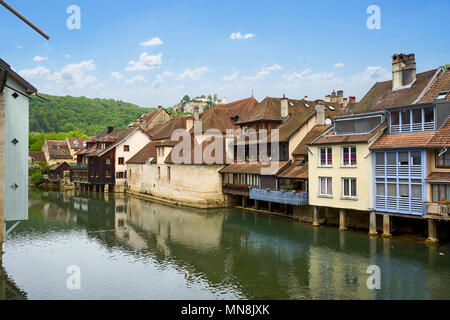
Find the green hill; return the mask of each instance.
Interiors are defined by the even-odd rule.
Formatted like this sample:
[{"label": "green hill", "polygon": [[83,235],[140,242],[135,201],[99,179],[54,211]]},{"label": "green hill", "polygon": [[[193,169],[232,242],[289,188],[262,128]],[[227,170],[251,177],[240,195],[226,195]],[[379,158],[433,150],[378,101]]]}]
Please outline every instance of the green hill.
[{"label": "green hill", "polygon": [[60,96],[42,95],[51,101],[45,101],[37,97],[33,96],[30,102],[30,132],[41,132],[45,133],[54,132],[64,132],[79,131],[89,136],[95,135],[108,126],[113,126],[118,128],[122,128],[135,121],[141,115],[150,111],[150,108],[142,108],[136,105],[118,100],[108,99],[92,99],[84,97]]}]

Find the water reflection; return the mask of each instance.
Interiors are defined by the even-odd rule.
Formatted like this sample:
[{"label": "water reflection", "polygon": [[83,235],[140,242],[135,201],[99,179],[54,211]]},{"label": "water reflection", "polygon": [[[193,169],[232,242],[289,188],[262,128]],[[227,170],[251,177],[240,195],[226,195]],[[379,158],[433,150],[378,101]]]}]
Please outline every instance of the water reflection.
[{"label": "water reflection", "polygon": [[[19,225],[5,245],[4,267],[9,273],[9,284],[14,279],[18,285],[18,292],[27,291],[23,296],[33,299],[48,298],[80,298],[209,299],[219,298],[278,299],[449,299],[450,269],[450,251],[448,247],[428,248],[421,244],[391,239],[369,237],[365,234],[325,227],[313,228],[309,225],[232,209],[210,210],[204,211],[150,202],[115,194],[41,192],[30,189],[30,220]],[[65,267],[69,264],[79,264],[89,280],[86,288],[80,292],[69,292],[65,287]],[[366,268],[374,264],[381,268],[381,290],[368,290]],[[39,277],[33,277],[24,263],[32,262]],[[41,273],[40,269],[49,269],[54,271]]]}]

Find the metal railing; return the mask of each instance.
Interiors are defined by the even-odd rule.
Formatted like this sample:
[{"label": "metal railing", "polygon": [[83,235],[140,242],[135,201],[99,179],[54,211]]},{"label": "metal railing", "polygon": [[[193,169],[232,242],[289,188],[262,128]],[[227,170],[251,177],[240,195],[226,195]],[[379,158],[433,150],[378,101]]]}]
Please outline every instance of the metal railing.
[{"label": "metal railing", "polygon": [[255,188],[250,188],[249,198],[251,199],[279,203],[294,205],[309,205],[308,192],[295,192],[289,191],[271,190]]}]

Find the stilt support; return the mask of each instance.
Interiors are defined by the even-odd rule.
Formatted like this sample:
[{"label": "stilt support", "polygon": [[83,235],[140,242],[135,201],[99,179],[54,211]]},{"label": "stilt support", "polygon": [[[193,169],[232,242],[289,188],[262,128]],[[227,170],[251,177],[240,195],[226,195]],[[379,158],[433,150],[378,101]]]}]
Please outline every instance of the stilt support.
[{"label": "stilt support", "polygon": [[344,209],[340,209],[340,213],[339,226],[339,230],[344,231],[347,229],[346,224],[346,210]]},{"label": "stilt support", "polygon": [[372,236],[376,236],[378,235],[377,228],[376,219],[376,215],[375,211],[371,211],[370,215],[369,230],[369,235]]},{"label": "stilt support", "polygon": [[246,196],[242,196],[242,205],[243,207],[247,207],[247,197]]},{"label": "stilt support", "polygon": [[383,232],[382,237],[385,238],[390,238],[391,236],[391,232],[390,234],[391,228],[391,218],[389,214],[384,214],[383,217]]},{"label": "stilt support", "polygon": [[436,245],[439,241],[437,237],[437,223],[435,220],[431,219],[429,219],[428,222],[428,237],[426,240],[426,244],[431,245]]},{"label": "stilt support", "polygon": [[315,227],[319,227],[320,223],[319,225],[319,213],[318,208],[317,206],[313,206],[313,221],[312,226]]},{"label": "stilt support", "polygon": [[272,211],[272,202],[269,201],[268,204],[268,209],[271,213]]},{"label": "stilt support", "polygon": [[254,200],[255,203],[254,206],[256,210],[259,210],[260,205],[259,200]]}]

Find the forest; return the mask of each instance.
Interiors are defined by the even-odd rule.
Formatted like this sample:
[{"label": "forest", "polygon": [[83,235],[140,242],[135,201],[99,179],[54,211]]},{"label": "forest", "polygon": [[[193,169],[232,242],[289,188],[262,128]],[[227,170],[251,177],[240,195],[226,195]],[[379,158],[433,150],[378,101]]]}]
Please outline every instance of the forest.
[{"label": "forest", "polygon": [[149,108],[142,108],[136,105],[119,100],[65,96],[56,96],[40,94],[50,101],[46,101],[36,96],[31,97],[30,106],[29,119],[30,133],[66,133],[76,131],[88,136],[92,136],[97,134],[108,126],[113,126],[119,128],[125,127],[136,120],[141,115],[147,113],[153,109]]}]

